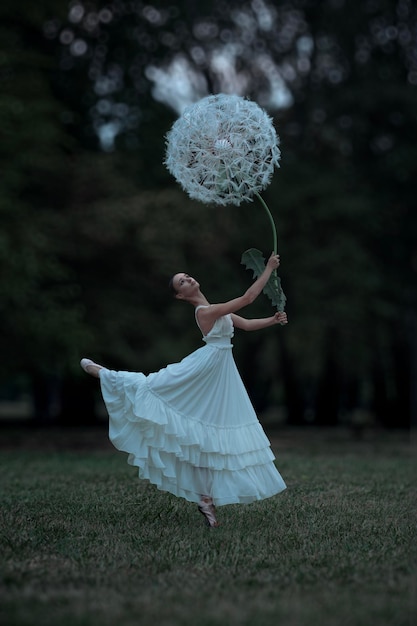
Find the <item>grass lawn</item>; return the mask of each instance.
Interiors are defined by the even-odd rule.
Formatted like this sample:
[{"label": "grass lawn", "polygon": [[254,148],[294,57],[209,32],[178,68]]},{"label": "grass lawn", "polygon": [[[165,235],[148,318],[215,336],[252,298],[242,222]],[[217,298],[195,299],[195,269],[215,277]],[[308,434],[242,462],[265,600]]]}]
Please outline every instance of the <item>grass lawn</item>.
[{"label": "grass lawn", "polygon": [[408,626],[417,622],[415,592],[411,581],[416,557],[415,516],[415,462],[405,433],[370,434],[360,442],[339,431],[281,431],[273,441],[278,467],[289,487],[282,495],[248,506],[226,506],[218,509],[221,528],[208,530],[194,505],[161,492],[137,479],[136,470],[126,464],[126,456],[112,449],[103,430],[4,430],[0,430],[0,623],[4,626],[196,626]]}]

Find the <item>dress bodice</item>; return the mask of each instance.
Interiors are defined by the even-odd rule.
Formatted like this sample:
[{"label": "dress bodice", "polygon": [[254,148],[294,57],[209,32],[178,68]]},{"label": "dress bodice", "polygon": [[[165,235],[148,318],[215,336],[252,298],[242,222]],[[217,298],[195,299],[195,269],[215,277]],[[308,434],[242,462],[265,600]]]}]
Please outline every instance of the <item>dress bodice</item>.
[{"label": "dress bodice", "polygon": [[[234,329],[232,319],[230,314],[217,318],[212,328],[207,335],[203,335],[203,339],[207,344],[231,346],[230,340],[234,334]],[[198,326],[197,312],[199,308],[202,308],[206,305],[200,305],[195,308],[196,321]]]}]

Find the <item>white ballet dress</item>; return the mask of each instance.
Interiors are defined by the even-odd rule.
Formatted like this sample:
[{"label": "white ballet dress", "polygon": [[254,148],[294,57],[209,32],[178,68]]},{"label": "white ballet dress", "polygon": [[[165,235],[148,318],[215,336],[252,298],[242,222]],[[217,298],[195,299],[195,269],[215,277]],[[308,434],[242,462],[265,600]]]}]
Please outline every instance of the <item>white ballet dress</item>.
[{"label": "white ballet dress", "polygon": [[286,486],[275,465],[270,443],[259,422],[235,364],[232,353],[233,322],[229,314],[217,320],[209,333],[203,337],[204,345],[180,361],[148,375],[138,372],[114,371],[103,368],[100,372],[101,391],[109,416],[109,437],[115,448],[128,453],[128,463],[139,468],[139,477],[148,480],[160,489],[193,502],[199,502],[202,495],[211,496],[217,506],[235,503],[248,503],[270,497],[284,490]]}]

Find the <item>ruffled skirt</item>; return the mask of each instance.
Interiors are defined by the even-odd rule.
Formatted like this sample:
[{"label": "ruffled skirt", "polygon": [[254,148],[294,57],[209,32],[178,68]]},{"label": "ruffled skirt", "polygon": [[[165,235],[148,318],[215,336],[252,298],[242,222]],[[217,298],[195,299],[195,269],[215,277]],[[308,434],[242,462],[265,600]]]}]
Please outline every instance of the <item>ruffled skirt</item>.
[{"label": "ruffled skirt", "polygon": [[123,371],[99,370],[102,393],[109,415],[109,437],[115,447],[128,453],[128,463],[138,467],[140,478],[147,479],[160,489],[194,502],[199,502],[202,494],[211,496],[217,506],[235,503],[248,503],[270,497],[287,488],[275,466],[270,444],[258,420],[236,367],[230,346],[215,347],[208,345],[197,350],[181,361],[148,375]]}]

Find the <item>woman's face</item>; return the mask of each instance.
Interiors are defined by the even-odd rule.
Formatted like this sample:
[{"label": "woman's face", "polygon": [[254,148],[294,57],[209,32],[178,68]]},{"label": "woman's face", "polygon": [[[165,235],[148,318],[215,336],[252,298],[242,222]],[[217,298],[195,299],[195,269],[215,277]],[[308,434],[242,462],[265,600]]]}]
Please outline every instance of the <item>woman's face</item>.
[{"label": "woman's face", "polygon": [[193,278],[186,273],[177,273],[173,278],[173,287],[176,292],[176,297],[182,299],[186,299],[192,295],[198,290],[200,286],[198,282]]}]

